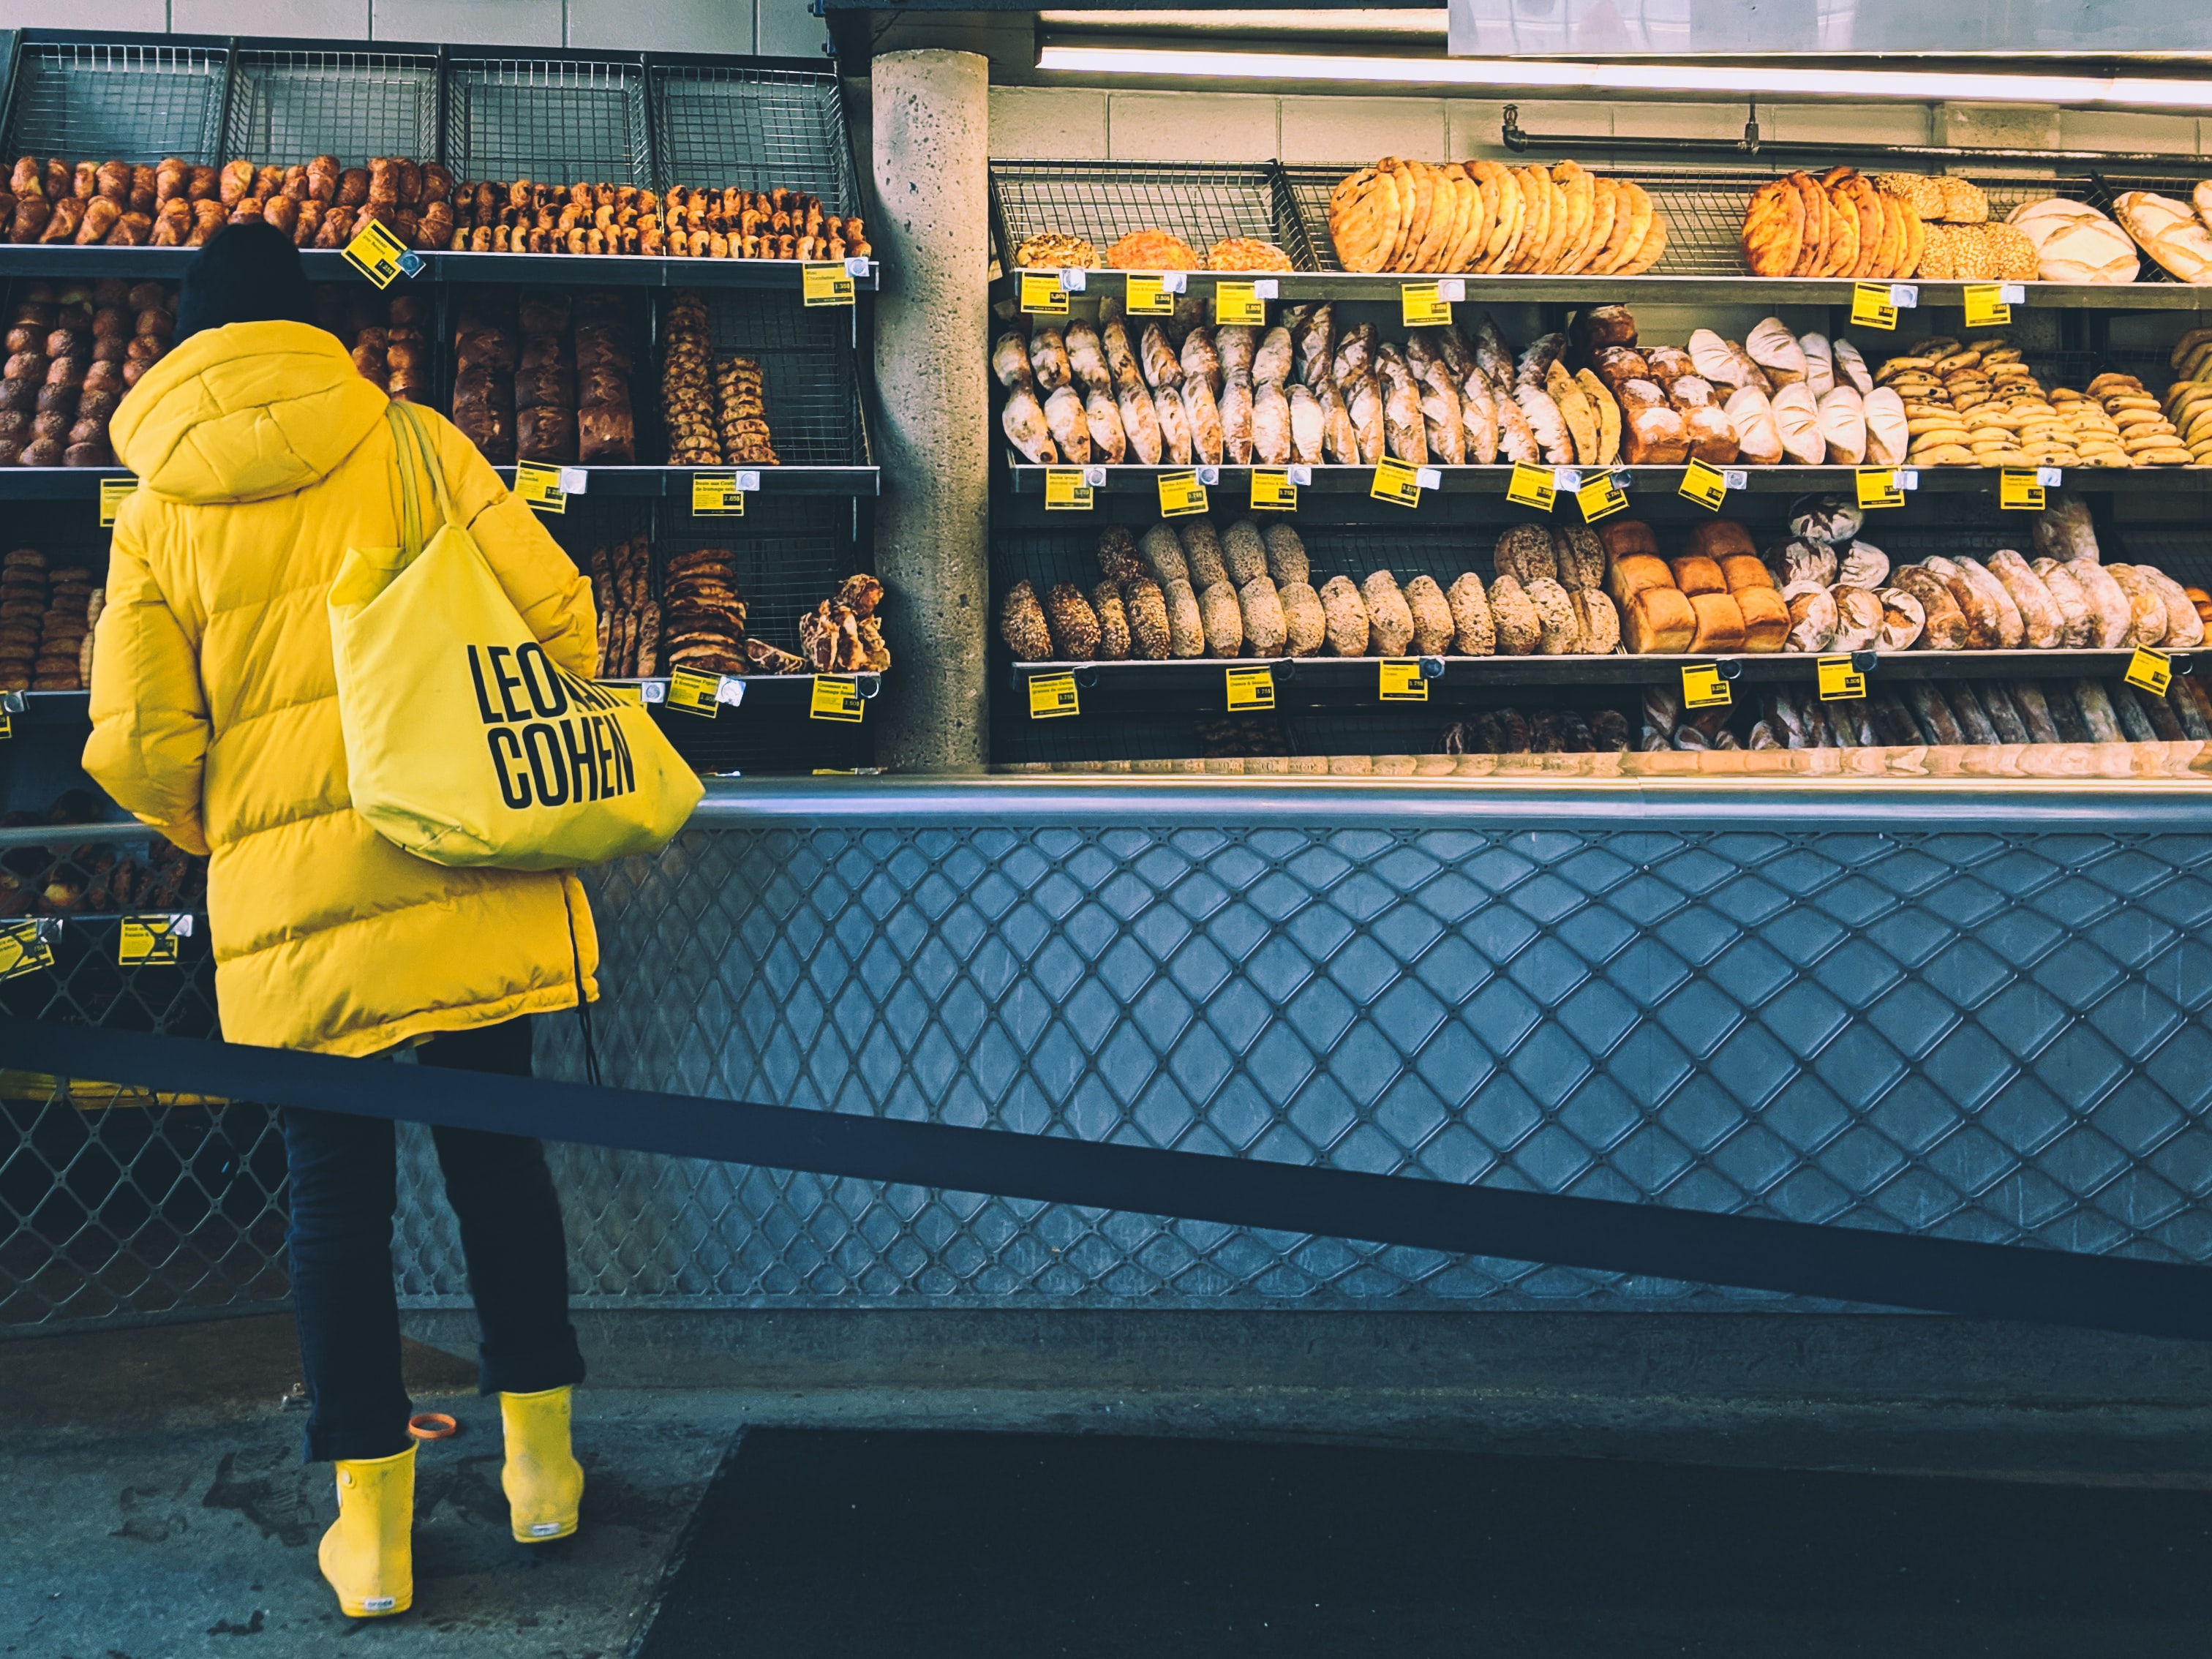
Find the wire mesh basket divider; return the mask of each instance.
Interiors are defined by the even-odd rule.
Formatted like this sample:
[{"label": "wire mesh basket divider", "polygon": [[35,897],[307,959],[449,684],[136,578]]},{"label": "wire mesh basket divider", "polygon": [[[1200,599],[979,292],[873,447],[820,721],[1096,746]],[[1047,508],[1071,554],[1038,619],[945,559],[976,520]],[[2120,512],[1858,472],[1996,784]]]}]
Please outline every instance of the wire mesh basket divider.
[{"label": "wire mesh basket divider", "polygon": [[[1645,168],[1631,166],[1604,170],[1608,176],[1632,180],[1645,189],[1667,229],[1667,249],[1649,275],[1682,277],[1741,277],[1747,276],[1739,241],[1746,204],[1757,188],[1790,171],[1785,167]],[[1291,166],[1282,170],[1321,270],[1342,270],[1327,225],[1330,194],[1359,164],[1333,167]],[[1983,177],[1975,179],[1989,197],[1991,219],[1999,221],[2015,206],[2055,195],[2082,197],[2090,193],[2087,180]]]},{"label": "wire mesh basket divider", "polygon": [[220,165],[229,70],[228,52],[225,48],[28,39],[21,47],[5,142],[6,155],[121,161],[150,167],[172,155],[203,167]]},{"label": "wire mesh basket divider", "polygon": [[1284,249],[1297,270],[1318,270],[1307,231],[1276,163],[1231,166],[1174,163],[994,161],[990,171],[992,212],[1004,269],[1012,270],[1019,244],[1033,235],[1053,233],[1081,236],[1094,243],[1102,257],[1119,237],[1139,230],[1158,228],[1180,236],[1202,258],[1213,241],[1242,237],[1274,243]]},{"label": "wire mesh basket divider", "polygon": [[848,307],[805,307],[796,296],[717,289],[706,291],[712,348],[717,365],[735,356],[757,362],[763,371],[770,441],[781,465],[845,467],[871,464],[852,341],[853,313]]},{"label": "wire mesh basket divider", "polygon": [[692,516],[686,501],[660,502],[654,549],[657,572],[678,554],[711,547],[727,550],[735,585],[747,606],[746,633],[793,653],[799,651],[799,620],[835,593],[843,578],[867,567],[868,559],[854,547],[846,517],[801,497],[767,495],[749,496],[745,515],[737,520]]},{"label": "wire mesh basket divider", "polygon": [[313,49],[240,49],[236,57],[224,149],[227,156],[246,157],[261,165],[301,165],[319,155],[335,155],[343,167],[363,167],[374,156],[400,156],[424,161],[438,160],[441,131],[440,74],[437,58],[429,54]]},{"label": "wire mesh basket divider", "polygon": [[763,191],[782,186],[815,195],[829,214],[845,217],[860,210],[839,81],[835,73],[703,64],[656,64],[651,70],[651,109],[659,185]]},{"label": "wire mesh basket divider", "polygon": [[446,162],[459,181],[528,179],[562,185],[582,180],[651,186],[653,179],[645,73],[641,62],[615,59],[449,59]]}]

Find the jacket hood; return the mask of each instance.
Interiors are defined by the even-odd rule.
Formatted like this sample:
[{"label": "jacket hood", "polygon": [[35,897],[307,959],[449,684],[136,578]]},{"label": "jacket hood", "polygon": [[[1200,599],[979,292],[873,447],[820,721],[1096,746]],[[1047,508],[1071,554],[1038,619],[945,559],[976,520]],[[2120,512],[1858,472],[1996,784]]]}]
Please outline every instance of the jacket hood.
[{"label": "jacket hood", "polygon": [[328,331],[293,320],[231,324],[193,335],[153,367],[122,401],[111,421],[111,441],[119,460],[158,494],[192,503],[252,501],[289,494],[319,482],[334,470],[383,417],[388,398],[358,373],[346,349]]}]

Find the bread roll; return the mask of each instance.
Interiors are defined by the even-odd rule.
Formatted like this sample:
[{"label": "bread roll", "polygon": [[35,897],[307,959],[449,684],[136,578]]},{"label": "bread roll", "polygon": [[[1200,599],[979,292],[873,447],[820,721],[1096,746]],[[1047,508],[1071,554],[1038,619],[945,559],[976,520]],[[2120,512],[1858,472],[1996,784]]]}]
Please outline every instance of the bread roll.
[{"label": "bread roll", "polygon": [[[1696,618],[1696,631],[1687,649],[1693,654],[1737,653],[1745,649],[1746,629],[1744,615],[1735,599],[1723,592],[1704,592],[1687,596]],[[1787,611],[1779,606],[1778,594],[1777,607],[1783,610],[1783,620],[1786,629]]]},{"label": "bread roll", "polygon": [[1864,463],[1875,465],[1896,465],[1906,461],[1910,446],[1908,418],[1902,399],[1894,390],[1883,386],[1865,395],[1862,401],[1866,434]]},{"label": "bread roll", "polygon": [[1455,643],[1460,655],[1481,656],[1494,654],[1498,648],[1495,625],[1481,580],[1470,572],[1458,577],[1445,595],[1454,624]]},{"label": "bread roll", "polygon": [[1225,579],[1210,584],[1198,594],[1201,628],[1206,654],[1218,658],[1234,658],[1243,655],[1243,635],[1242,611],[1237,590]]},{"label": "bread roll", "polygon": [[1579,625],[1572,605],[1564,588],[1555,580],[1540,578],[1523,585],[1526,595],[1535,613],[1539,628],[1538,653],[1547,655],[1577,653],[1581,649]]},{"label": "bread roll", "polygon": [[1689,457],[1717,467],[1732,465],[1739,457],[1740,445],[1733,422],[1721,407],[1712,405],[1692,408],[1683,416]]},{"label": "bread roll", "polygon": [[1630,407],[1624,404],[1623,459],[1632,466],[1680,465],[1687,459],[1690,440],[1683,416],[1668,407]]},{"label": "bread roll", "polygon": [[2126,564],[2112,564],[2103,567],[2129,599],[2132,613],[2132,625],[2124,644],[2130,647],[2154,647],[2162,644],[2166,639],[2169,619],[2163,595],[2133,567]]},{"label": "bread roll", "polygon": [[1993,552],[1985,562],[1989,571],[2002,584],[2021,617],[2024,643],[2032,649],[2051,649],[2063,645],[2067,629],[2064,615],[2048,588],[2017,551],[2007,549]]},{"label": "bread roll", "polygon": [[2084,559],[2095,563],[2100,557],[2091,515],[2085,499],[2075,493],[2054,492],[2048,499],[2045,511],[2035,516],[2032,526],[2036,553],[2067,562]]},{"label": "bread roll", "polygon": [[1340,574],[1328,579],[1317,595],[1324,613],[1327,644],[1330,654],[1341,657],[1359,657],[1366,654],[1372,626],[1361,591],[1348,578]]},{"label": "bread roll", "polygon": [[1817,406],[1821,436],[1826,447],[1826,464],[1856,466],[1865,457],[1868,435],[1863,400],[1854,387],[1838,386],[1819,400]]},{"label": "bread roll", "polygon": [[1201,597],[1216,584],[1231,585],[1219,537],[1210,521],[1204,517],[1186,520],[1174,528],[1179,535],[1191,583]]},{"label": "bread roll", "polygon": [[1369,612],[1370,630],[1368,654],[1389,657],[1406,655],[1413,636],[1413,623],[1410,608],[1391,571],[1379,570],[1370,574],[1359,589]]},{"label": "bread roll", "polygon": [[1838,558],[1832,544],[1800,535],[1770,550],[1765,559],[1779,586],[1786,589],[1798,583],[1809,582],[1826,587],[1839,580]]},{"label": "bread roll", "polygon": [[1607,562],[1604,546],[1593,529],[1583,525],[1554,528],[1552,533],[1554,556],[1560,584],[1571,590],[1579,587],[1602,587]]},{"label": "bread roll", "polygon": [[1735,590],[1730,595],[1739,609],[1742,630],[1742,649],[1754,653],[1769,653],[1782,650],[1793,626],[1790,611],[1771,585],[1759,584]]},{"label": "bread roll", "polygon": [[1688,355],[1696,374],[1712,386],[1724,386],[1732,390],[1750,382],[1747,371],[1754,360],[1745,357],[1740,350],[1712,330],[1700,328],[1692,331],[1687,344]]},{"label": "bread roll", "polygon": [[1610,654],[1620,649],[1621,631],[1619,614],[1611,599],[1595,587],[1581,587],[1570,591],[1570,599],[1575,612],[1583,652],[1593,654]]},{"label": "bread roll", "polygon": [[1893,586],[1883,590],[1878,594],[1881,612],[1878,646],[1883,651],[1904,651],[1921,641],[1927,626],[1927,613],[1919,597],[1902,588]]},{"label": "bread roll", "polygon": [[1998,647],[2002,631],[2002,609],[1996,599],[1957,562],[1940,557],[1929,557],[1923,567],[1943,584],[1966,623],[1966,647],[1970,649],[1990,649]]},{"label": "bread roll", "polygon": [[1613,519],[1597,527],[1596,533],[1609,561],[1633,553],[1656,555],[1658,550],[1656,537],[1649,523],[1633,520]]},{"label": "bread roll", "polygon": [[2165,599],[2168,620],[2163,644],[2167,649],[2193,649],[2204,644],[2203,620],[2185,589],[2164,572],[2147,564],[2132,567]]},{"label": "bread roll", "polygon": [[1255,657],[1273,657],[1283,653],[1286,641],[1286,618],[1273,582],[1263,574],[1237,590],[1242,630],[1247,652]]},{"label": "bread roll", "polygon": [[2067,567],[2057,560],[2045,557],[2035,560],[2031,567],[2042,581],[2060,611],[2063,624],[2062,645],[2068,648],[2087,648],[2095,646],[2099,633],[2097,617],[2081,586]]},{"label": "bread roll", "polygon": [[1184,557],[1182,543],[1171,525],[1162,523],[1150,526],[1139,543],[1139,550],[1154,579],[1162,584],[1164,590],[1170,582],[1179,580],[1188,584],[1192,574]]},{"label": "bread roll", "polygon": [[1187,579],[1180,577],[1159,581],[1167,614],[1170,655],[1182,659],[1206,655],[1207,641],[1200,604]]},{"label": "bread roll", "polygon": [[[1887,608],[1893,592],[1900,592],[1915,600],[1922,611],[1923,627],[1918,643],[1924,648],[1949,651],[1969,648],[1973,631],[1948,584],[1942,576],[1923,565],[1909,565],[1893,571],[1893,590],[1886,590],[1883,598]],[[1885,632],[1888,632],[1888,621],[1886,616]]]},{"label": "bread roll", "polygon": [[1769,398],[1758,389],[1747,387],[1731,394],[1724,410],[1736,435],[1739,459],[1755,465],[1776,465],[1782,461],[1785,452]]},{"label": "bread roll", "polygon": [[1221,553],[1230,580],[1241,588],[1254,580],[1271,576],[1267,547],[1257,525],[1248,520],[1232,523],[1220,538]]},{"label": "bread roll", "polygon": [[2077,284],[2132,283],[2140,274],[2140,258],[2126,232],[2087,204],[2054,198],[2014,208],[2007,222],[2023,233],[2036,247],[2040,280]]},{"label": "bread roll", "polygon": [[1268,573],[1279,583],[1310,583],[1309,559],[1300,538],[1291,525],[1278,522],[1268,524],[1264,532]]},{"label": "bread roll", "polygon": [[1826,458],[1826,443],[1820,428],[1818,407],[1808,387],[1802,383],[1780,388],[1770,401],[1786,460],[1798,465],[1822,465]]},{"label": "bread roll", "polygon": [[2107,571],[2094,557],[2069,559],[2064,568],[2075,580],[2094,614],[2097,630],[2092,644],[2099,649],[2118,649],[2125,642],[2134,626],[2134,611],[2130,599]]},{"label": "bread roll", "polygon": [[1874,380],[1858,349],[1849,340],[1838,337],[1832,343],[1837,384],[1850,384],[1863,396],[1874,389]]},{"label": "bread roll", "polygon": [[1650,553],[1632,553],[1613,558],[1608,565],[1604,588],[1618,605],[1625,608],[1639,592],[1650,588],[1673,588],[1675,585],[1670,565]]},{"label": "bread roll", "polygon": [[1885,618],[1884,605],[1875,592],[1864,588],[1838,585],[1829,591],[1836,605],[1838,624],[1829,648],[1847,653],[1880,647]]},{"label": "bread roll", "polygon": [[1981,560],[1963,558],[1956,562],[1959,568],[1985,597],[1996,611],[1998,648],[2020,649],[2026,642],[2026,626],[2019,607],[2006,587]]},{"label": "bread roll", "polygon": [[1494,569],[1499,576],[1510,575],[1522,585],[1540,578],[1557,580],[1559,574],[1550,529],[1543,524],[1526,523],[1510,526],[1499,537],[1493,553]]},{"label": "bread roll", "polygon": [[1767,567],[1754,555],[1747,553],[1729,554],[1718,561],[1729,592],[1738,594],[1747,588],[1774,588],[1776,585]]},{"label": "bread roll", "polygon": [[1678,653],[1688,651],[1698,632],[1698,617],[1690,599],[1674,587],[1644,588],[1622,606],[1623,639],[1630,652],[1636,654]]},{"label": "bread roll", "polygon": [[1285,633],[1285,652],[1291,657],[1304,657],[1316,653],[1328,638],[1327,617],[1318,595],[1306,580],[1280,582],[1277,596],[1284,616]]},{"label": "bread roll", "polygon": [[1838,583],[1876,592],[1888,582],[1891,562],[1886,552],[1863,541],[1855,541],[1840,556],[1835,580]]},{"label": "bread roll", "polygon": [[1828,587],[1810,581],[1795,583],[1783,592],[1789,623],[1786,646],[1792,652],[1815,653],[1826,651],[1838,629],[1838,605]]},{"label": "bread roll", "polygon": [[1496,578],[1489,589],[1488,600],[1495,627],[1496,645],[1498,654],[1527,655],[1534,654],[1542,632],[1535,608],[1516,579],[1507,574]]},{"label": "bread roll", "polygon": [[1757,555],[1757,546],[1747,527],[1738,520],[1717,519],[1693,524],[1684,541],[1683,552],[1686,556],[1700,556],[1717,561],[1736,555]]},{"label": "bread roll", "polygon": [[[1812,370],[1805,346],[1779,319],[1770,316],[1754,326],[1747,336],[1743,346],[1750,359],[1762,369],[1776,387],[1812,379]],[[1825,364],[1832,378],[1832,362]],[[1814,386],[1816,395],[1824,388]]]},{"label": "bread roll", "polygon": [[1828,337],[1818,332],[1809,332],[1799,337],[1798,344],[1807,362],[1806,381],[1818,399],[1836,385],[1833,353]]},{"label": "bread roll", "polygon": [[1689,553],[1671,561],[1674,585],[1686,595],[1694,596],[1707,593],[1724,593],[1729,591],[1728,584],[1717,561],[1703,554]]},{"label": "bread roll", "polygon": [[1404,586],[1404,599],[1412,616],[1413,651],[1422,656],[1441,656],[1452,651],[1455,632],[1453,615],[1443,588],[1425,573],[1413,576]]}]

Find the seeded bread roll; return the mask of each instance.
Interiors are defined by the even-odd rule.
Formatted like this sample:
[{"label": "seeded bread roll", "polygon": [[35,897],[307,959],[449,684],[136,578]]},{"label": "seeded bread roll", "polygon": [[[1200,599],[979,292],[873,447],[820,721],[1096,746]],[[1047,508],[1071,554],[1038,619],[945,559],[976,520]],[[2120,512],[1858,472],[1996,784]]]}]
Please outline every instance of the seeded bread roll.
[{"label": "seeded bread roll", "polygon": [[1561,585],[1570,589],[1580,587],[1598,588],[1604,584],[1607,560],[1605,547],[1595,532],[1584,525],[1554,529],[1553,532],[1553,550]]},{"label": "seeded bread roll", "polygon": [[1206,655],[1207,644],[1200,604],[1187,579],[1176,578],[1161,583],[1168,618],[1170,655],[1180,659]]},{"label": "seeded bread roll", "polygon": [[1043,607],[1055,652],[1061,661],[1087,661],[1096,659],[1099,641],[1099,622],[1080,590],[1070,583],[1053,585],[1045,596]]},{"label": "seeded bread roll", "polygon": [[1219,658],[1235,658],[1243,654],[1243,636],[1242,614],[1237,591],[1225,579],[1209,585],[1197,594],[1206,654]]},{"label": "seeded bread roll", "polygon": [[1488,592],[1489,607],[1494,621],[1497,653],[1515,656],[1535,654],[1543,630],[1536,609],[1518,580],[1510,574],[1500,574],[1492,584]]},{"label": "seeded bread roll", "polygon": [[1324,613],[1326,642],[1330,654],[1341,657],[1366,656],[1371,626],[1367,606],[1360,591],[1346,576],[1332,576],[1319,591],[1318,597]]},{"label": "seeded bread roll", "polygon": [[1237,590],[1243,635],[1248,653],[1256,657],[1274,657],[1283,655],[1287,635],[1287,620],[1274,583],[1263,573]]},{"label": "seeded bread roll", "polygon": [[1175,580],[1189,584],[1191,574],[1183,554],[1182,545],[1172,526],[1164,523],[1149,527],[1139,543],[1139,550],[1153,578],[1162,584],[1164,591]]},{"label": "seeded bread roll", "polygon": [[1301,539],[1291,526],[1283,523],[1268,524],[1264,532],[1268,572],[1279,583],[1310,583],[1310,567]]},{"label": "seeded bread roll", "polygon": [[1125,660],[1131,653],[1131,636],[1126,610],[1113,581],[1104,580],[1097,585],[1090,597],[1091,606],[1097,620],[1099,633],[1097,656],[1102,660]]},{"label": "seeded bread roll", "polygon": [[1455,644],[1460,655],[1493,655],[1498,649],[1495,624],[1480,580],[1470,572],[1458,577],[1445,596],[1454,623]]},{"label": "seeded bread roll", "polygon": [[1003,599],[1000,623],[1000,633],[1018,661],[1042,661],[1051,659],[1054,648],[1044,611],[1030,582],[1022,580],[1012,586]]},{"label": "seeded bread roll", "polygon": [[1570,591],[1570,600],[1575,613],[1582,651],[1592,654],[1611,654],[1620,649],[1621,635],[1619,615],[1611,599],[1601,590],[1594,587],[1579,587]]},{"label": "seeded bread roll", "polygon": [[1232,523],[1222,537],[1222,555],[1231,580],[1241,590],[1253,580],[1270,575],[1266,545],[1258,526],[1248,519]]},{"label": "seeded bread roll", "polygon": [[1220,540],[1209,520],[1200,518],[1183,521],[1178,528],[1192,586],[1202,597],[1210,587],[1230,581]]},{"label": "seeded bread roll", "polygon": [[1540,577],[1558,581],[1559,573],[1549,529],[1540,523],[1512,526],[1500,535],[1494,552],[1494,568],[1498,576],[1510,576],[1524,586]]},{"label": "seeded bread roll", "polygon": [[1554,580],[1540,577],[1525,584],[1525,592],[1537,615],[1540,631],[1538,653],[1547,655],[1577,653],[1582,649],[1578,621],[1565,590]]},{"label": "seeded bread roll", "polygon": [[1389,657],[1404,656],[1413,639],[1413,623],[1411,610],[1392,573],[1387,570],[1371,572],[1362,585],[1361,593],[1369,611],[1370,628],[1369,654]]},{"label": "seeded bread roll", "polygon": [[1159,584],[1147,574],[1131,578],[1121,584],[1121,593],[1128,625],[1132,654],[1139,659],[1164,660],[1172,655],[1172,634],[1164,594]]},{"label": "seeded bread roll", "polygon": [[1411,615],[1413,628],[1413,649],[1422,656],[1444,655],[1452,650],[1455,632],[1453,614],[1444,592],[1431,575],[1417,574],[1405,586],[1404,596]]},{"label": "seeded bread roll", "polygon": [[1097,549],[1097,559],[1102,574],[1110,580],[1119,583],[1149,574],[1148,567],[1139,555],[1135,539],[1126,526],[1109,526],[1100,535]]},{"label": "seeded bread roll", "polygon": [[1327,618],[1319,597],[1309,583],[1303,581],[1285,581],[1279,586],[1278,597],[1285,618],[1286,654],[1296,658],[1316,653],[1328,637]]}]

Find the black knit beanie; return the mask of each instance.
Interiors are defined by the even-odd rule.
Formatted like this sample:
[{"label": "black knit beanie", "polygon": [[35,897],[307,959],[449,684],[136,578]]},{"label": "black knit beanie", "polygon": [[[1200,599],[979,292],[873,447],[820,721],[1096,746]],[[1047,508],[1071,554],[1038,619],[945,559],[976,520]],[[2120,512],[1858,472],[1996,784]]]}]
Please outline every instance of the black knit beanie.
[{"label": "black knit beanie", "polygon": [[201,331],[233,323],[271,320],[292,320],[313,325],[316,320],[311,290],[297,249],[288,237],[265,222],[251,221],[225,227],[204,246],[187,266],[181,282],[175,337],[179,342]]}]

